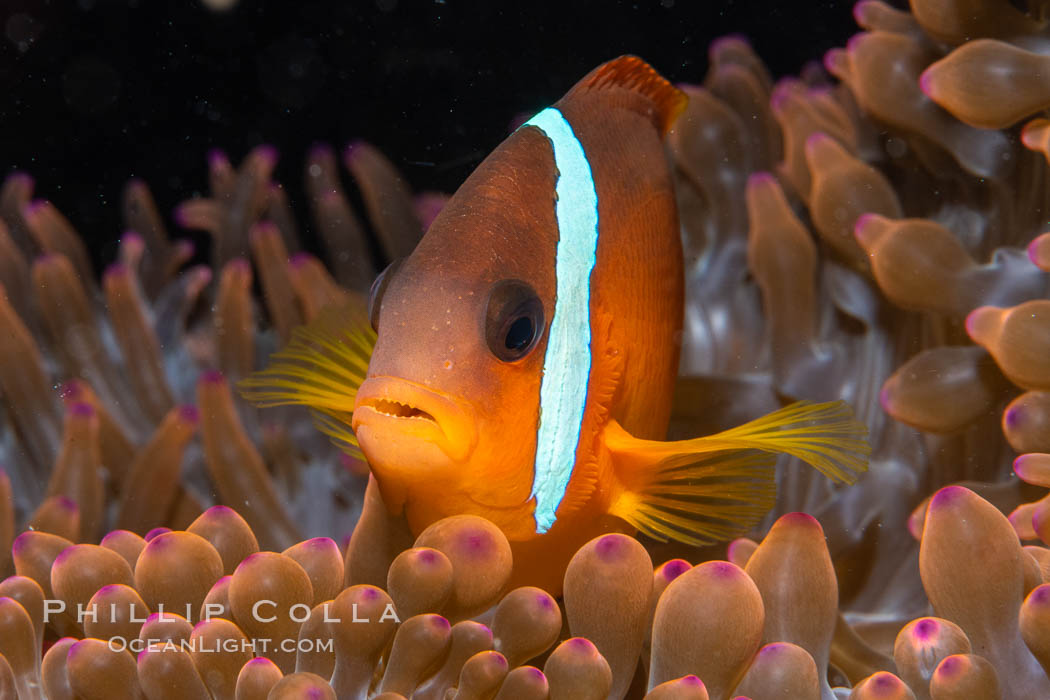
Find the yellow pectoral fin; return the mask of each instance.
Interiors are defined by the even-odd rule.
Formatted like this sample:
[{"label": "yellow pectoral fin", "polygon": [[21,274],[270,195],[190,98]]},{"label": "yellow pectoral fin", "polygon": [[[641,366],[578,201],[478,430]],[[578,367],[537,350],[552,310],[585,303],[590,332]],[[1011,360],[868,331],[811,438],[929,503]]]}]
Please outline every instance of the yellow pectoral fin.
[{"label": "yellow pectoral fin", "polygon": [[261,407],[284,405],[303,405],[312,409],[316,425],[350,453],[360,456],[356,441],[350,428],[350,422],[358,388],[365,379],[376,336],[369,323],[363,304],[356,298],[344,306],[326,308],[309,324],[295,329],[288,345],[271,356],[267,368],[252,375],[237,385],[243,397]]},{"label": "yellow pectoral fin", "polygon": [[774,503],[776,491],[774,465],[777,454],[783,453],[798,457],[834,480],[851,484],[859,473],[866,470],[870,447],[866,440],[867,428],[856,420],[848,406],[842,401],[819,404],[798,402],[743,425],[711,436],[672,442],[641,440],[631,436],[613,420],[603,434],[605,446],[610,452],[623,489],[610,508],[611,513],[626,520],[647,535],[661,540],[672,539],[696,545],[725,540],[750,528],[761,519]]}]

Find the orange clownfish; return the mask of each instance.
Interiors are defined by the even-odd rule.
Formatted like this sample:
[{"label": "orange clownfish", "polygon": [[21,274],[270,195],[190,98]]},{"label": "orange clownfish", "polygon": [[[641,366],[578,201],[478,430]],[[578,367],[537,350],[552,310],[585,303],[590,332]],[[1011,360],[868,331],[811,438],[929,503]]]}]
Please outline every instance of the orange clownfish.
[{"label": "orange clownfish", "polygon": [[264,373],[247,383],[248,395],[263,404],[300,403],[319,410],[329,433],[361,448],[390,512],[403,514],[414,534],[442,517],[469,512],[497,523],[512,544],[516,585],[533,584],[558,592],[568,559],[585,542],[601,533],[634,528],[654,538],[700,544],[723,540],[754,525],[771,507],[775,494],[774,459],[779,452],[795,455],[836,481],[851,482],[867,465],[866,431],[844,403],[797,403],[729,431],[685,441],[665,441],[677,372],[684,297],[682,247],[672,178],[662,139],[686,103],[686,96],[639,58],[626,55],[596,68],[554,105],[525,122],[479,165],[446,205],[410,256],[391,265],[373,284],[368,313],[375,334],[363,326],[364,314],[330,313],[304,329]]}]

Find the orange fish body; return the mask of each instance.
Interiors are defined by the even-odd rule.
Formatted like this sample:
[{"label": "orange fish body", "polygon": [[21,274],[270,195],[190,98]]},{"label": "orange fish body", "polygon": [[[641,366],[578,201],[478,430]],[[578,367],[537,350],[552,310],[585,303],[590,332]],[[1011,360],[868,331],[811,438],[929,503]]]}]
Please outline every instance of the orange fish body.
[{"label": "orange fish body", "polygon": [[[596,68],[556,104],[527,122],[486,158],[449,201],[412,254],[389,268],[373,286],[370,315],[378,335],[364,382],[341,393],[319,379],[307,399],[291,392],[279,402],[306,403],[350,424],[390,511],[404,514],[413,533],[444,517],[468,512],[498,524],[511,542],[515,563],[514,585],[537,585],[558,593],[568,559],[586,541],[606,531],[639,529],[652,537],[698,543],[725,538],[756,522],[771,504],[774,491],[772,454],[785,452],[799,456],[833,477],[846,480],[863,467],[863,430],[840,404],[796,405],[725,433],[687,441],[665,442],[677,372],[684,297],[682,252],[673,184],[662,140],[687,98],[640,59],[627,55]],[[815,443],[798,439],[814,419],[821,423]]]}]

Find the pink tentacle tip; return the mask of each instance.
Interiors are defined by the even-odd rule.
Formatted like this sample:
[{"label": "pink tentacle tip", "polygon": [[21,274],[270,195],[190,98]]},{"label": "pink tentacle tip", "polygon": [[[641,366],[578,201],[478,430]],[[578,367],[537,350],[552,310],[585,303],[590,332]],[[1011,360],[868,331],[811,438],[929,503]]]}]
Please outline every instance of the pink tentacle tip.
[{"label": "pink tentacle tip", "polygon": [[483,531],[467,530],[461,534],[461,542],[471,554],[486,553],[492,547],[492,542],[489,534]]},{"label": "pink tentacle tip", "polygon": [[145,534],[143,538],[146,542],[151,542],[155,539],[161,535],[171,532],[171,528],[161,527],[156,528],[152,529]]},{"label": "pink tentacle tip", "polygon": [[860,32],[855,34],[848,39],[846,45],[846,50],[851,54],[855,54],[860,49],[860,45],[867,36],[869,32]]},{"label": "pink tentacle tip", "polygon": [[751,50],[751,42],[743,33],[731,33],[717,38],[712,41],[709,47],[709,56],[713,58],[718,54],[726,50],[731,50],[743,44],[743,48]]},{"label": "pink tentacle tip", "polygon": [[61,564],[72,556],[75,549],[76,545],[67,547],[60,552],[55,558],[53,563],[53,567],[61,565]]},{"label": "pink tentacle tip", "polygon": [[128,272],[128,270],[125,264],[121,262],[115,262],[108,265],[105,270],[103,275],[104,279],[113,279],[126,276]]},{"label": "pink tentacle tip", "polygon": [[925,618],[918,621],[914,627],[912,633],[915,638],[924,642],[932,638],[939,632],[940,626],[936,620],[929,618]]},{"label": "pink tentacle tip", "polygon": [[892,405],[892,392],[889,386],[884,385],[880,390],[879,395],[879,403],[885,413],[892,415],[891,407]]},{"label": "pink tentacle tip", "polygon": [[75,379],[67,382],[62,385],[59,391],[60,398],[64,401],[75,401],[83,396],[83,386],[80,380]]},{"label": "pink tentacle tip", "polygon": [[1041,607],[1050,606],[1050,584],[1044,583],[1037,587],[1030,593],[1026,602],[1030,605],[1036,605]]},{"label": "pink tentacle tip", "polygon": [[48,200],[40,198],[42,199],[33,199],[24,206],[22,213],[24,217],[29,218],[37,216],[41,211],[49,205]]},{"label": "pink tentacle tip", "polygon": [[761,187],[772,187],[777,185],[776,177],[772,173],[765,171],[751,173],[747,180],[747,187],[749,190]]},{"label": "pink tentacle tip", "polygon": [[552,610],[555,604],[553,600],[550,595],[546,594],[540,594],[536,596],[536,601],[539,607],[545,610]]},{"label": "pink tentacle tip", "polygon": [[279,150],[271,144],[260,144],[255,150],[258,154],[261,157],[266,161],[268,161],[271,166],[276,163],[279,158]]},{"label": "pink tentacle tip", "polygon": [[307,252],[302,251],[293,254],[289,260],[290,266],[294,269],[300,269],[300,268],[316,259],[313,255]]},{"label": "pink tentacle tip", "polygon": [[804,527],[816,530],[820,530],[822,533],[822,528],[818,520],[810,514],[803,512],[791,512],[782,516],[777,520],[794,527]]},{"label": "pink tentacle tip", "polygon": [[831,74],[837,77],[842,77],[844,62],[848,55],[845,49],[839,47],[835,47],[825,52],[821,61],[825,69]]},{"label": "pink tentacle tip", "polygon": [[105,546],[114,540],[127,535],[135,535],[127,530],[117,529],[119,530],[114,530],[107,533],[101,538],[100,543],[101,546]]},{"label": "pink tentacle tip", "polygon": [[929,98],[934,99],[935,97],[935,88],[936,86],[931,69],[927,68],[920,75],[918,79],[918,84],[921,91]]},{"label": "pink tentacle tip", "polygon": [[949,508],[956,506],[968,495],[972,495],[972,492],[967,488],[957,485],[952,485],[943,488],[936,492],[930,501],[929,510]]},{"label": "pink tentacle tip", "polygon": [[262,220],[254,224],[250,233],[250,238],[253,243],[262,238],[280,236],[277,226],[272,221],[266,220]]},{"label": "pink tentacle tip", "polygon": [[688,561],[680,559],[667,561],[659,570],[666,581],[672,581],[692,568]]},{"label": "pink tentacle tip", "polygon": [[172,217],[178,227],[187,228],[191,227],[187,213],[189,203],[187,202],[175,206],[172,211]]},{"label": "pink tentacle tip", "polygon": [[719,561],[717,560],[710,563],[709,567],[713,574],[722,578],[734,578],[743,573],[739,567],[727,561]]},{"label": "pink tentacle tip", "polygon": [[596,648],[592,642],[586,638],[582,637],[574,637],[565,642],[569,649],[578,653],[596,653]]},{"label": "pink tentacle tip", "polygon": [[695,675],[689,675],[681,677],[680,681],[682,685],[691,686],[699,688],[705,687],[703,683],[699,677]]},{"label": "pink tentacle tip", "polygon": [[625,548],[624,546],[623,535],[615,534],[609,534],[599,538],[595,545],[595,550],[600,559],[607,560],[619,558],[624,552]]},{"label": "pink tentacle tip", "polygon": [[95,416],[96,412],[94,407],[92,404],[84,402],[75,402],[69,406],[68,411],[71,416],[82,418],[90,418]]},{"label": "pink tentacle tip", "polygon": [[99,595],[106,596],[111,595],[117,592],[122,584],[108,584],[99,588],[95,595]]},{"label": "pink tentacle tip", "polygon": [[338,551],[338,546],[332,538],[324,537],[317,537],[309,540],[305,543],[307,547],[316,550],[324,550],[333,549]]},{"label": "pink tentacle tip", "polygon": [[326,142],[315,142],[309,149],[307,158],[310,161],[331,159],[334,155],[334,150],[330,144]]},{"label": "pink tentacle tip", "polygon": [[451,628],[451,625],[448,619],[440,615],[434,615],[431,619],[431,624],[436,628],[443,630],[447,630]]},{"label": "pink tentacle tip", "polygon": [[367,587],[361,591],[361,598],[366,601],[372,601],[377,600],[380,596],[380,592],[377,588],[371,587]]},{"label": "pink tentacle tip", "polygon": [[78,505],[75,500],[67,496],[59,496],[57,499],[57,504],[64,510],[70,512],[74,512],[78,510]]},{"label": "pink tentacle tip", "polygon": [[7,176],[6,181],[13,181],[23,188],[31,191],[35,185],[35,179],[29,174],[23,171],[14,171]]},{"label": "pink tentacle tip", "polygon": [[200,416],[198,408],[191,404],[184,404],[179,407],[178,412],[178,417],[184,422],[193,425],[198,424]]},{"label": "pink tentacle tip", "polygon": [[873,690],[877,692],[884,692],[897,689],[901,686],[901,681],[891,673],[882,671],[875,674],[872,678],[870,682]]},{"label": "pink tentacle tip", "polygon": [[360,156],[369,146],[364,140],[355,140],[347,144],[343,152],[343,158],[348,167],[350,167],[354,160]]},{"label": "pink tentacle tip", "polygon": [[229,165],[229,161],[225,152],[219,148],[213,148],[208,150],[206,157],[209,168],[213,169],[221,166],[225,166]]},{"label": "pink tentacle tip", "polygon": [[236,516],[236,512],[228,506],[224,505],[216,505],[209,508],[202,514],[209,519],[228,518],[231,516]]},{"label": "pink tentacle tip", "polygon": [[1013,406],[1004,411],[1003,420],[1005,426],[1012,429],[1016,429],[1023,421],[1025,411],[1022,406]]},{"label": "pink tentacle tip", "polygon": [[236,257],[226,262],[226,268],[239,274],[247,274],[251,272],[251,264],[245,257]]},{"label": "pink tentacle tip", "polygon": [[15,537],[15,538],[12,542],[11,549],[13,554],[16,556],[30,545],[37,533],[31,530],[28,530]]},{"label": "pink tentacle tip", "polygon": [[267,666],[274,665],[272,661],[265,657],[254,657],[248,661],[246,665],[251,665],[256,666],[263,665]]},{"label": "pink tentacle tip", "polygon": [[805,145],[807,152],[830,146],[834,143],[834,139],[825,133],[820,131],[815,131],[806,138]]},{"label": "pink tentacle tip", "polygon": [[760,649],[759,654],[765,656],[773,656],[782,653],[786,648],[786,644],[782,642],[775,642],[767,644]]},{"label": "pink tentacle tip", "polygon": [[963,666],[962,664],[963,658],[959,655],[953,655],[947,657],[941,661],[936,670],[936,675],[953,675],[963,670]]},{"label": "pink tentacle tip", "polygon": [[870,0],[859,0],[859,2],[855,3],[852,9],[852,14],[855,21],[859,26],[864,26],[864,7],[869,4]]},{"label": "pink tentacle tip", "polygon": [[144,241],[141,235],[135,231],[129,229],[123,233],[120,239],[120,243],[123,245],[137,245],[141,246],[144,245]]},{"label": "pink tentacle tip", "polygon": [[220,385],[225,384],[225,377],[219,370],[206,370],[200,375],[199,384],[210,385]]}]

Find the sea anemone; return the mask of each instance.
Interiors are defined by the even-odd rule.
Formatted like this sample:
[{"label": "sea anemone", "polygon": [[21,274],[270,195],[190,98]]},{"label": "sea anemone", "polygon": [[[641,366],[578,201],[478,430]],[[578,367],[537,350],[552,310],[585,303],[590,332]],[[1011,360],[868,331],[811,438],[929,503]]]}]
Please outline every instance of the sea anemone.
[{"label": "sea anemone", "polygon": [[[119,260],[96,281],[84,244],[55,206],[33,198],[33,180],[15,173],[0,187],[0,383],[6,427],[0,442],[0,552],[0,573],[16,572],[0,584],[0,696],[35,697],[315,697],[458,698],[766,698],[788,690],[797,698],[1012,698],[1050,695],[1050,361],[1050,234],[1044,232],[1050,155],[1050,92],[1032,76],[1044,69],[1042,6],[913,0],[910,12],[863,0],[853,10],[863,31],[802,74],[776,83],[746,42],[734,36],[711,44],[709,71],[669,136],[687,261],[687,311],[673,435],[698,435],[739,423],[792,399],[846,399],[869,428],[874,457],[858,485],[838,488],[787,458],[780,464],[777,506],[750,538],[701,550],[612,534],[585,544],[567,568],[561,602],[538,588],[506,590],[512,563],[508,542],[492,523],[467,515],[440,521],[416,537],[384,508],[360,461],[330,445],[299,407],[253,409],[230,390],[326,307],[361,299],[382,261],[407,254],[444,199],[439,194],[414,199],[392,165],[373,147],[357,142],[344,155],[366,205],[373,242],[342,192],[334,152],[321,146],[308,155],[305,181],[327,265],[302,249],[286,195],[271,179],[277,151],[260,146],[236,170],[219,151],[208,155],[211,195],[181,204],[175,221],[212,234],[211,267],[191,266],[192,245],[172,241],[144,183],[128,185]],[[151,640],[136,656],[103,640]],[[291,647],[260,650],[263,639],[296,641]],[[273,602],[264,620],[251,609],[260,599]],[[78,608],[123,612],[77,618]]]}]

